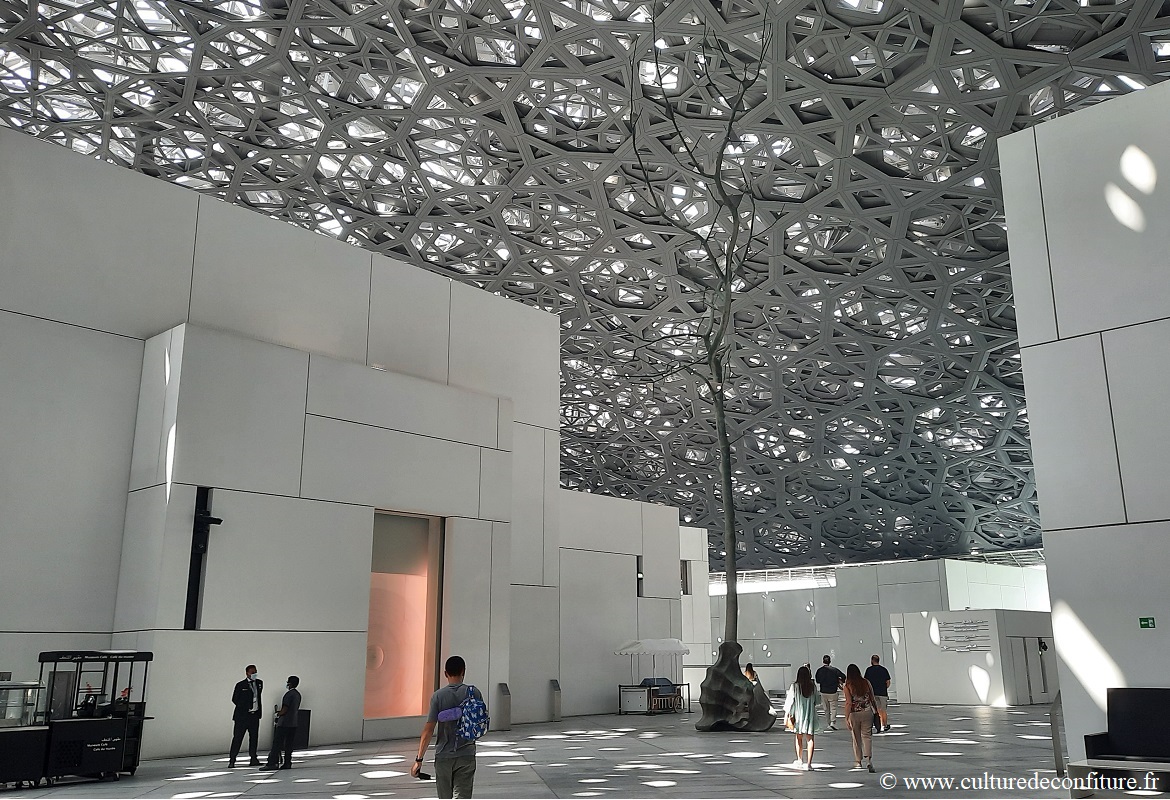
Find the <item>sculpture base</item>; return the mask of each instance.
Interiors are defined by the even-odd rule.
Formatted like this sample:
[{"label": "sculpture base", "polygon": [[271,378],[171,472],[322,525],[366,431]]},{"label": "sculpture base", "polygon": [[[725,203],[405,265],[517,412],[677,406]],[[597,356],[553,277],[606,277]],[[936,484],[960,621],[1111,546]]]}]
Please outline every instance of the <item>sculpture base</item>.
[{"label": "sculpture base", "polygon": [[762,732],[771,729],[776,722],[777,717],[765,690],[758,682],[754,684],[744,676],[738,660],[743,648],[735,642],[722,642],[719,647],[717,662],[707,669],[706,677],[701,684],[700,703],[703,717],[695,724],[698,731],[728,730]]}]

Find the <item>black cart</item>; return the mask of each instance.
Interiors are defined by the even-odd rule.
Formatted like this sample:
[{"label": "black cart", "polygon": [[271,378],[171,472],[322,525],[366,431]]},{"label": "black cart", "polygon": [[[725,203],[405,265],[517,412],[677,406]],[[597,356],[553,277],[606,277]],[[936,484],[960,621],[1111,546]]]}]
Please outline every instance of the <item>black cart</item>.
[{"label": "black cart", "polygon": [[147,719],[145,693],[149,664],[154,658],[150,651],[82,651],[49,651],[40,653],[40,682],[48,686],[45,712],[48,735],[44,753],[44,777],[50,785],[56,778],[72,775],[117,781],[121,773],[134,774],[139,764],[144,723]]}]

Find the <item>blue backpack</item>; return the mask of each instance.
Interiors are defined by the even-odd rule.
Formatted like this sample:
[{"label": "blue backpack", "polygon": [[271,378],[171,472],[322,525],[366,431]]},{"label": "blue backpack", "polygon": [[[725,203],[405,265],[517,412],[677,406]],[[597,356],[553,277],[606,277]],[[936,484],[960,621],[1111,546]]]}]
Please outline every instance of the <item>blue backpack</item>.
[{"label": "blue backpack", "polygon": [[459,705],[460,714],[456,729],[457,747],[467,743],[473,742],[486,734],[489,729],[489,717],[486,704],[483,700],[479,691],[474,685],[468,685],[467,697]]}]

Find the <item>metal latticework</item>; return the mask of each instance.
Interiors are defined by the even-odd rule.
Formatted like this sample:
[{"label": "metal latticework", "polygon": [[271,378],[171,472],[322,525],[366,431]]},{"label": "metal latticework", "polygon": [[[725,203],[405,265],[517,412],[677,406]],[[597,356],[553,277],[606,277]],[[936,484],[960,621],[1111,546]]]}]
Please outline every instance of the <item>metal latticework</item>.
[{"label": "metal latticework", "polygon": [[[560,314],[563,338],[562,482],[568,487],[677,505],[689,525],[719,526],[710,403],[696,379],[682,372],[654,382],[637,370],[641,342],[694,322],[696,289],[678,274],[688,245],[676,230],[656,222],[637,190],[635,147],[667,183],[674,167],[653,133],[630,136],[630,98],[667,92],[696,136],[725,112],[716,81],[699,81],[698,38],[715,34],[741,62],[763,58],[764,72],[732,153],[770,226],[770,237],[737,297],[736,377],[730,401],[744,568],[782,567],[1035,547],[1039,533],[995,144],[1003,134],[1163,78],[1170,58],[1170,7],[1160,0],[799,0],[767,3],[736,0],[384,0],[0,0],[0,123],[414,263]],[[702,187],[678,183],[670,201],[702,211]]]}]

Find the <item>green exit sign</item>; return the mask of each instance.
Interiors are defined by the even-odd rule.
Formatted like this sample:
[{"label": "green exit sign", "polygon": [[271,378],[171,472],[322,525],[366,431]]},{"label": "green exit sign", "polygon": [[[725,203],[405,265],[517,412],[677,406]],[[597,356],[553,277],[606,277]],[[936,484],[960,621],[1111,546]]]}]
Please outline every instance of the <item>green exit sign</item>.
[{"label": "green exit sign", "polygon": [[1139,617],[1139,627],[1143,629],[1151,629],[1155,628],[1155,619],[1152,617]]}]

